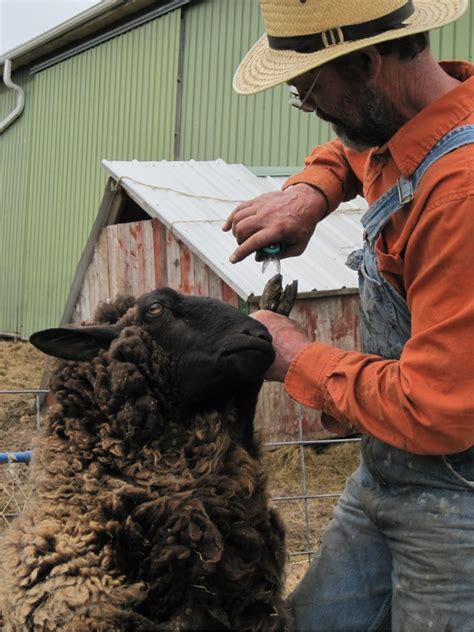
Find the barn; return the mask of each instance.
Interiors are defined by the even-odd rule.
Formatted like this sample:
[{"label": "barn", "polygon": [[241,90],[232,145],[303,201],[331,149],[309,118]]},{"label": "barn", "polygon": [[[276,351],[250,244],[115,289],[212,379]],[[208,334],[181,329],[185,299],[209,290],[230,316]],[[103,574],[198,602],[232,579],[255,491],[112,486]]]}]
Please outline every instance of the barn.
[{"label": "barn", "polygon": [[[224,220],[239,202],[281,187],[281,178],[260,177],[244,166],[218,161],[162,161],[158,162],[122,161],[102,161],[108,180],[102,202],[76,271],[62,319],[62,324],[90,320],[99,302],[112,299],[118,294],[138,295],[164,285],[185,293],[216,297],[248,313],[256,310],[265,283],[275,271],[271,267],[262,275],[261,266],[250,258],[234,266],[227,259],[235,247],[234,237],[220,230]],[[361,197],[339,209],[320,224],[305,253],[298,258],[283,260],[281,266],[285,284],[297,278],[299,285],[298,301],[293,314],[313,338],[346,349],[358,348],[358,302],[356,274],[345,265],[346,258],[362,241],[361,216],[367,204]],[[256,426],[264,433],[266,440],[274,442],[322,437],[318,412],[303,408],[288,397],[279,384],[266,384],[261,394]]]}]

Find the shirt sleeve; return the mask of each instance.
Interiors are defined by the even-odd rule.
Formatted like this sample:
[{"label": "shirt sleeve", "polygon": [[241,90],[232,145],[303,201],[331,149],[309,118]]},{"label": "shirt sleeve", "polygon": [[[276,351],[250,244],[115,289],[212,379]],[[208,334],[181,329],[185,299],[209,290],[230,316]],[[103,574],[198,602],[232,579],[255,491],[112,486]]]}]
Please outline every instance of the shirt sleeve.
[{"label": "shirt sleeve", "polygon": [[474,445],[474,248],[471,243],[474,232],[474,197],[457,199],[453,194],[451,200],[422,215],[413,231],[405,253],[404,276],[408,305],[412,319],[412,335],[406,344],[399,360],[389,360],[357,352],[348,352],[320,343],[311,343],[296,357],[289,369],[285,383],[286,392],[303,405],[320,409],[344,426],[351,425],[361,432],[379,439],[395,447],[418,454],[448,454],[462,451]]},{"label": "shirt sleeve", "polygon": [[362,188],[361,182],[363,167],[367,159],[367,152],[360,153],[352,151],[344,147],[340,140],[336,139],[326,144],[316,147],[305,160],[305,166],[304,170],[288,179],[283,186],[283,189],[298,183],[306,183],[318,188],[325,196],[328,202],[328,209],[330,213],[337,208],[341,202],[350,200],[361,194]]}]

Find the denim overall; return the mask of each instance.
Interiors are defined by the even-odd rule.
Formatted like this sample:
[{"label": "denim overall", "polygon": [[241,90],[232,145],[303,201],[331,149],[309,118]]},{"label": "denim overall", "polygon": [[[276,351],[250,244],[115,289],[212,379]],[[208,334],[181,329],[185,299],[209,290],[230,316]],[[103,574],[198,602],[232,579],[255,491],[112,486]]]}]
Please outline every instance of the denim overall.
[{"label": "denim overall", "polygon": [[[348,481],[314,562],[302,582],[289,599],[296,630],[316,632],[392,630],[398,632],[474,632],[474,447],[460,454],[448,456],[421,456],[402,451],[370,436],[362,439],[361,465]],[[400,177],[397,184],[374,203],[362,218],[364,229],[364,248],[351,254],[346,264],[359,271],[361,314],[361,345],[364,352],[392,359],[398,359],[411,333],[411,317],[405,301],[379,272],[374,247],[375,240],[392,215],[412,200],[424,172],[439,158],[461,146],[474,142],[474,125],[449,131],[426,156],[411,178]]]}]

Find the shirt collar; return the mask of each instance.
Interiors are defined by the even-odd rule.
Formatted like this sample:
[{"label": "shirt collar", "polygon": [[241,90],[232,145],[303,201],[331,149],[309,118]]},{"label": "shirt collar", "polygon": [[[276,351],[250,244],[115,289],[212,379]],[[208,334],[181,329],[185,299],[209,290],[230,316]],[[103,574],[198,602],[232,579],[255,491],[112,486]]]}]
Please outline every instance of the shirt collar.
[{"label": "shirt collar", "polygon": [[405,177],[411,176],[426,155],[446,133],[458,126],[461,121],[473,112],[474,94],[474,65],[467,62],[441,62],[440,64],[447,73],[463,82],[439,99],[431,103],[403,126],[390,140],[386,145],[374,151],[378,154],[389,150],[401,174]]}]

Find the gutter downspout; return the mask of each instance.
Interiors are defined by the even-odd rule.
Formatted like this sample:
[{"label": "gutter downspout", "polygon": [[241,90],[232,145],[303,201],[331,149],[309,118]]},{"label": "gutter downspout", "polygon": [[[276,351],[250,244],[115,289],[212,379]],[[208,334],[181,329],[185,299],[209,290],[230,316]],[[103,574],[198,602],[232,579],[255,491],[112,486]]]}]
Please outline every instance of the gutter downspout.
[{"label": "gutter downspout", "polygon": [[13,111],[4,119],[0,123],[0,133],[2,133],[23,113],[25,98],[25,93],[21,86],[14,83],[11,79],[11,60],[5,58],[3,79],[6,87],[15,91],[17,95],[16,100],[16,105]]}]

